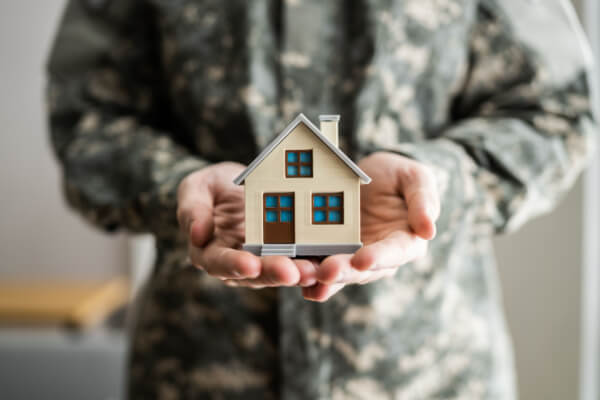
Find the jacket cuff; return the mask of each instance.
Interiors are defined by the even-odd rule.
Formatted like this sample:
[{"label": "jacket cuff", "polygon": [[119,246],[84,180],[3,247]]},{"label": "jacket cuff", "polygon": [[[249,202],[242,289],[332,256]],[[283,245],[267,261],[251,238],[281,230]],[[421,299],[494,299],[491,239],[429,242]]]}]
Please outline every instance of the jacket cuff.
[{"label": "jacket cuff", "polygon": [[209,165],[209,162],[202,159],[191,156],[186,156],[175,161],[167,168],[160,172],[153,190],[140,196],[140,210],[142,210],[143,225],[159,239],[164,238],[174,238],[180,233],[176,216],[177,206],[177,192],[180,182],[187,176],[192,173]]}]

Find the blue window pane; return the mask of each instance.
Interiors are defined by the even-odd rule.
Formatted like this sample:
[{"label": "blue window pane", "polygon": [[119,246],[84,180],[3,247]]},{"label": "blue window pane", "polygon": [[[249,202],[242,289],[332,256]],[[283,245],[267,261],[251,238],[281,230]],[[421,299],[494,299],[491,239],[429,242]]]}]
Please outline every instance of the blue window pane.
[{"label": "blue window pane", "polygon": [[316,207],[325,207],[325,196],[314,196],[313,199],[313,206]]},{"label": "blue window pane", "polygon": [[341,197],[339,196],[328,196],[329,207],[340,207],[341,205]]},{"label": "blue window pane", "polygon": [[312,168],[309,166],[301,166],[300,169],[300,175],[303,176],[311,176],[312,174]]},{"label": "blue window pane", "polygon": [[280,207],[291,207],[292,205],[292,197],[290,196],[280,196]]},{"label": "blue window pane", "polygon": [[297,176],[298,174],[298,170],[297,166],[288,166],[287,169],[287,175],[290,176]]},{"label": "blue window pane", "polygon": [[310,152],[301,152],[300,155],[300,161],[303,162],[311,162],[312,158],[312,156]]},{"label": "blue window pane", "polygon": [[266,196],[266,207],[277,207],[277,197],[275,196]]},{"label": "blue window pane", "polygon": [[316,222],[325,222],[325,212],[323,211],[317,210],[313,212],[313,221]]},{"label": "blue window pane", "polygon": [[266,221],[269,222],[277,222],[277,212],[275,211],[267,211],[266,214]]},{"label": "blue window pane", "polygon": [[287,210],[284,210],[280,212],[280,222],[291,222],[292,220],[292,212]]},{"label": "blue window pane", "polygon": [[298,161],[298,157],[297,153],[293,152],[289,152],[288,154],[287,152],[287,161],[290,162],[296,162]]},{"label": "blue window pane", "polygon": [[328,214],[328,221],[331,222],[340,222],[341,220],[341,215],[339,211],[329,211]]}]

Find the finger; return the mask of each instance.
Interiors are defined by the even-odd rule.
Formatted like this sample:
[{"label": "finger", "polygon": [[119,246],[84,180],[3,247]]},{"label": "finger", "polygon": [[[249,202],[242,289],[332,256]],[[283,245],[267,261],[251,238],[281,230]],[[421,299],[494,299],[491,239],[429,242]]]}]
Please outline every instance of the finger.
[{"label": "finger", "polygon": [[180,197],[180,201],[178,205],[177,217],[180,227],[185,234],[189,235],[190,240],[195,246],[200,247],[204,246],[211,238],[214,230],[213,213],[213,196],[207,185],[202,185],[189,189],[184,189],[184,193]]},{"label": "finger", "polygon": [[269,286],[295,286],[300,280],[300,273],[295,263],[290,258],[283,256],[266,256],[262,258],[262,272],[259,280]]},{"label": "finger", "polygon": [[328,300],[335,294],[341,290],[345,285],[341,284],[326,285],[321,283],[317,283],[316,285],[309,287],[302,288],[302,292],[304,299],[319,302],[323,302]]},{"label": "finger", "polygon": [[298,285],[302,287],[306,287],[311,286],[317,283],[317,269],[319,265],[316,261],[307,259],[295,259],[294,262],[300,274],[300,279]]},{"label": "finger", "polygon": [[410,232],[402,231],[396,231],[389,235],[384,239],[373,243],[359,249],[352,257],[350,262],[353,267],[360,270],[393,268],[405,264],[421,257],[426,253],[427,245],[427,241]]},{"label": "finger", "polygon": [[262,289],[266,287],[267,286],[256,283],[254,280],[227,280],[223,280],[224,284],[230,287],[244,287],[259,290],[257,289]]},{"label": "finger", "polygon": [[190,228],[188,232],[190,241],[194,246],[199,247],[203,246],[212,238],[214,230],[214,225],[212,215],[212,209],[210,213],[206,209],[199,212],[196,213],[198,214],[192,222]]},{"label": "finger", "polygon": [[326,257],[321,263],[316,273],[316,277],[319,282],[327,285],[335,283],[342,279],[342,275],[347,274],[349,266],[351,268],[350,261],[353,255],[343,254]]},{"label": "finger", "polygon": [[371,282],[395,274],[397,266],[389,268],[377,268],[366,270],[358,270],[351,265],[352,255],[337,255],[326,258],[319,267],[318,276],[319,283],[330,284],[340,283],[349,284],[362,284]]},{"label": "finger", "polygon": [[377,281],[384,278],[389,278],[394,276],[398,269],[399,268],[385,268],[383,269],[377,269],[364,271],[361,279],[347,283],[360,284],[365,284]]},{"label": "finger", "polygon": [[437,187],[434,176],[426,167],[420,166],[416,167],[412,167],[407,171],[401,172],[401,190],[407,204],[408,210],[408,217],[409,223],[414,232],[424,239],[430,240],[435,236],[436,232],[435,222],[439,216],[440,210],[439,196],[437,191]]},{"label": "finger", "polygon": [[190,257],[194,265],[202,267],[209,274],[216,277],[228,279],[245,279],[258,277],[261,273],[261,262],[260,258],[248,252],[237,250],[222,246],[213,241],[206,248],[202,249],[192,246],[190,250]]},{"label": "finger", "polygon": [[260,276],[250,279],[236,279],[232,280],[231,286],[240,286],[256,288],[287,286],[293,286],[299,284],[300,278],[300,272],[295,262],[286,257],[280,256],[269,256],[262,258],[262,268]]}]

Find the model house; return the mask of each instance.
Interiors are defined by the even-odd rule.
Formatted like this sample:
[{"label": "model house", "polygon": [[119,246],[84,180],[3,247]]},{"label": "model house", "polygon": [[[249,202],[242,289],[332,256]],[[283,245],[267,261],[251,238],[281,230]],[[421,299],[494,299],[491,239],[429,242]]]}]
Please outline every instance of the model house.
[{"label": "model house", "polygon": [[233,182],[245,186],[245,228],[246,242],[243,249],[258,255],[315,256],[354,252],[361,247],[360,232],[360,184],[369,184],[370,178],[338,148],[338,133],[339,115],[320,115],[320,130],[301,113],[283,130]]}]

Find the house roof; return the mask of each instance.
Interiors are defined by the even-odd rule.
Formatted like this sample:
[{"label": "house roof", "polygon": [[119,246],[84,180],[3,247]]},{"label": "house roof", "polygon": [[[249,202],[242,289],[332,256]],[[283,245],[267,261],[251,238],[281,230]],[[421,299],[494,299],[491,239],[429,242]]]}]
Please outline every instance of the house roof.
[{"label": "house roof", "polygon": [[371,178],[367,175],[344,153],[320,132],[320,131],[304,114],[300,113],[285,129],[266,146],[263,150],[233,182],[238,185],[243,184],[245,180],[254,170],[300,123],[304,123],[309,129],[316,136],[347,166],[359,177],[362,183],[366,184],[370,183]]}]

